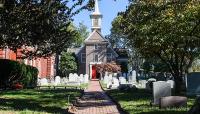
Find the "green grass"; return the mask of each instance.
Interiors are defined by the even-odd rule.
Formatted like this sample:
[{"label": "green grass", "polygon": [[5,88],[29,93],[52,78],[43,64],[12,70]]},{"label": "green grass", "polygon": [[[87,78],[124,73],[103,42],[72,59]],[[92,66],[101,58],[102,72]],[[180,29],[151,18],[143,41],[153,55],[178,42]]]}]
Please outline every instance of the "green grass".
[{"label": "green grass", "polygon": [[[7,114],[37,114],[56,113],[66,113],[67,110],[66,110],[70,103],[77,97],[81,95],[81,91],[76,89],[63,89],[49,90],[47,89],[43,90],[25,89],[26,90],[12,91],[4,91],[0,93],[0,113]],[[68,97],[70,97],[69,104],[68,101]]]},{"label": "green grass", "polygon": [[150,103],[152,99],[152,93],[150,93],[144,90],[145,89],[133,90],[132,89],[128,91],[112,90],[107,90],[107,93],[120,104],[122,108],[126,111],[131,114],[185,114],[189,109],[192,105],[194,101],[195,98],[189,98],[188,101],[188,105],[187,107],[179,108],[175,108],[161,109],[160,110],[158,106],[150,106]]}]

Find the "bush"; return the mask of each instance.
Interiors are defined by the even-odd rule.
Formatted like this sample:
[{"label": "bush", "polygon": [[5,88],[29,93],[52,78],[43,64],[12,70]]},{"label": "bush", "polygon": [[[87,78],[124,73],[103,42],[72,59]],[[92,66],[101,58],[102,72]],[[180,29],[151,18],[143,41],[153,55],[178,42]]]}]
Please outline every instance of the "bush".
[{"label": "bush", "polygon": [[8,60],[4,59],[0,59],[0,88],[12,87],[13,85],[17,83],[21,83],[23,86],[24,87],[35,87],[37,82],[37,78],[38,72],[37,68],[17,62],[17,61]]}]

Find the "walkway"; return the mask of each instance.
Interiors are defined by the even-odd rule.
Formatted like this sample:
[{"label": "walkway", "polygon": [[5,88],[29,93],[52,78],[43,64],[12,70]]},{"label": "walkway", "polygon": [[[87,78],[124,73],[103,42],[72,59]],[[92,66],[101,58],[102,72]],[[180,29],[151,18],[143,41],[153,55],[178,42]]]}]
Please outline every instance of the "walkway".
[{"label": "walkway", "polygon": [[88,89],[85,90],[84,93],[83,97],[78,101],[77,106],[78,104],[77,109],[78,109],[76,113],[74,114],[122,114],[118,111],[117,107],[105,93],[101,88],[99,81],[95,80],[91,80],[93,81],[90,81]]}]

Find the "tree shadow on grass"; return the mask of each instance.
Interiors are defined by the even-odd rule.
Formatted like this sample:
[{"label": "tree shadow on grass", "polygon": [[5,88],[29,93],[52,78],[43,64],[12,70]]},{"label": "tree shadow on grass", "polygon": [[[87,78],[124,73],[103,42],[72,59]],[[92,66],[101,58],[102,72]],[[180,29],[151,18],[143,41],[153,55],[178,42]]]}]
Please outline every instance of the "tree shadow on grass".
[{"label": "tree shadow on grass", "polygon": [[[67,109],[62,108],[67,106],[67,102],[68,102],[67,98],[69,95],[71,96],[70,101],[74,100],[74,97],[77,96],[80,91],[78,90],[73,89],[65,90],[60,89],[58,90],[30,90],[12,91],[8,91],[1,94],[2,95],[4,96],[0,97],[0,110],[11,110],[22,111],[27,110],[34,111],[38,111],[50,113],[67,113]],[[26,97],[21,97],[22,95]]]},{"label": "tree shadow on grass", "polygon": [[58,107],[46,106],[44,107],[39,104],[41,103],[33,100],[27,99],[4,99],[0,98],[0,103],[1,101],[0,108],[0,109],[5,110],[12,108],[12,110],[22,111],[25,110],[38,111],[52,113],[67,113],[67,111],[66,110],[61,108],[62,107]]}]

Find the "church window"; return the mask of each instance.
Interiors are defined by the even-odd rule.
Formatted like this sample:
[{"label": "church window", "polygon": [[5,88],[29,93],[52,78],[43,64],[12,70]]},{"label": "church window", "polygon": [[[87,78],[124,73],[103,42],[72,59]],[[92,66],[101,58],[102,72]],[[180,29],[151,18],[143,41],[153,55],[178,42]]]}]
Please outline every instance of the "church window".
[{"label": "church window", "polygon": [[94,19],[94,26],[98,26],[98,19]]},{"label": "church window", "polygon": [[95,50],[96,50],[100,49],[100,45],[96,44],[94,44],[94,46]]},{"label": "church window", "polygon": [[86,55],[87,54],[83,53],[81,55],[81,63],[86,63]]},{"label": "church window", "polygon": [[98,54],[95,54],[94,59],[95,62],[98,62]]}]

